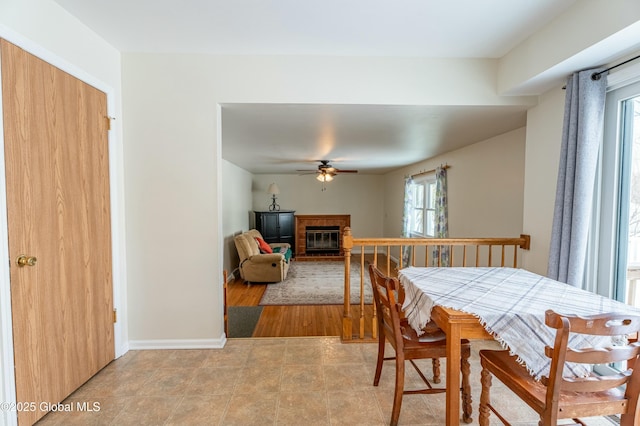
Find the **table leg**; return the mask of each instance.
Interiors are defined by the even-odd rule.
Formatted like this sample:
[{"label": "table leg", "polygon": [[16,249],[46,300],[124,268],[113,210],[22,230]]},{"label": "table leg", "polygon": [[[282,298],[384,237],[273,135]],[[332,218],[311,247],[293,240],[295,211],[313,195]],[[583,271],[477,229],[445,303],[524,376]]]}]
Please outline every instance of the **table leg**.
[{"label": "table leg", "polygon": [[445,331],[447,336],[446,351],[447,349],[446,382],[446,426],[455,426],[459,425],[460,413],[460,372],[461,350],[461,332],[459,324],[449,323]]}]

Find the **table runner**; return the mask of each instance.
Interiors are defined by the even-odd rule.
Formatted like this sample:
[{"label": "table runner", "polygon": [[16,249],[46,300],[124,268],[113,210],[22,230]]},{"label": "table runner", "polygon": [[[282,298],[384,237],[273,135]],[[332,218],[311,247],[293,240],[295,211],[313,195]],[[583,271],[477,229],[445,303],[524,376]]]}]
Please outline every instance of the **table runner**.
[{"label": "table runner", "polygon": [[[640,310],[619,302],[550,279],[522,269],[486,267],[450,267],[442,268],[406,267],[399,272],[399,279],[405,290],[406,297],[403,308],[412,327],[418,331],[429,321],[433,305],[439,305],[472,314],[477,317],[486,330],[526,366],[530,374],[538,380],[549,373],[550,361],[544,354],[545,345],[554,346],[555,331],[544,324],[545,311],[549,309],[566,314],[589,315],[610,312],[623,312],[640,315]],[[576,348],[610,346],[611,338],[588,339],[585,335],[571,334],[569,344]],[[583,366],[572,364],[565,371],[566,375],[583,376],[589,373]]]}]

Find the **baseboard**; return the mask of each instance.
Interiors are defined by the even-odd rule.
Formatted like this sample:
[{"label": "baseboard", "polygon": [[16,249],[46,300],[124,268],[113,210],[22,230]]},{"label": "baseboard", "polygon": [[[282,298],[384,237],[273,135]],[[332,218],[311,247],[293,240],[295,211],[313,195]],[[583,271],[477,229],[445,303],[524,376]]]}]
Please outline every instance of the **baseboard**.
[{"label": "baseboard", "polygon": [[115,354],[116,358],[116,359],[122,356],[128,352],[131,349],[130,344],[129,342],[124,342],[123,344],[118,347]]},{"label": "baseboard", "polygon": [[218,339],[169,339],[147,340],[129,340],[129,350],[147,350],[170,349],[220,349],[224,347],[227,340],[224,334]]}]

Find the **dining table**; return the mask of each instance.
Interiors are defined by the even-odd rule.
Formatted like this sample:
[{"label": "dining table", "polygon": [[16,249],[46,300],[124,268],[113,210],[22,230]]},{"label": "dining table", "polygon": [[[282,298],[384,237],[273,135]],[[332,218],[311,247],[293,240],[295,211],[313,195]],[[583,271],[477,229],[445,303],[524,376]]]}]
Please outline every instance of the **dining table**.
[{"label": "dining table", "polygon": [[[446,425],[458,425],[460,420],[460,375],[461,339],[495,339],[522,363],[534,378],[539,379],[549,373],[550,359],[544,355],[544,346],[553,346],[555,331],[545,325],[545,311],[551,309],[562,314],[591,315],[610,312],[623,312],[640,315],[639,309],[600,295],[565,284],[520,268],[495,267],[410,267],[402,268],[398,273],[399,280],[404,289],[405,297],[403,309],[411,326],[419,333],[431,319],[447,334],[446,391]],[[615,344],[610,337],[596,337],[572,334],[569,343],[575,347],[600,347]],[[567,364],[564,375],[583,376],[590,373],[583,365]]]}]

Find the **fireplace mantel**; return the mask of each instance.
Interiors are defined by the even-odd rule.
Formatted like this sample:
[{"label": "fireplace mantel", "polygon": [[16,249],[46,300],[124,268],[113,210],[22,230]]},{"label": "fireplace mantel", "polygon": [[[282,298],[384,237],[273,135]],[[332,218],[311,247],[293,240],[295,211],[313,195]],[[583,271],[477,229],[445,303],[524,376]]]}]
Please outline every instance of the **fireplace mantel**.
[{"label": "fireplace mantel", "polygon": [[[322,260],[326,259],[337,260],[343,259],[344,255],[342,244],[342,237],[345,227],[350,227],[350,215],[316,215],[295,215],[295,246],[296,260]],[[340,226],[340,245],[339,254],[335,255],[321,255],[306,252],[306,226]]]}]

